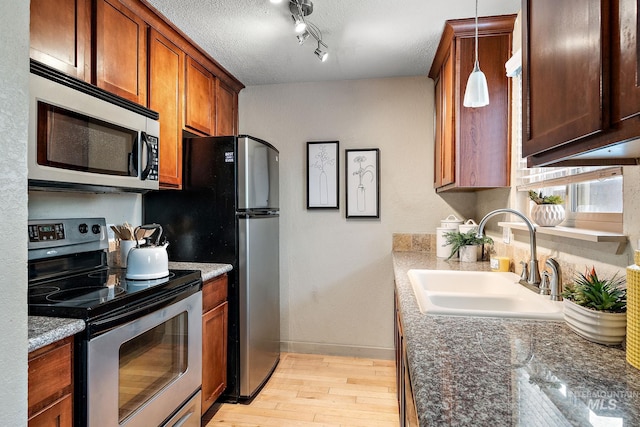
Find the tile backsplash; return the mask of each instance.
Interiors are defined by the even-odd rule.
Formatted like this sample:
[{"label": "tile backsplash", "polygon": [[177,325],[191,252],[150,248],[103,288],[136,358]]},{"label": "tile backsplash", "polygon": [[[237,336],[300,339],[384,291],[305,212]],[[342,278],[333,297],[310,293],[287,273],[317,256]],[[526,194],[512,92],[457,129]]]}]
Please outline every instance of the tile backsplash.
[{"label": "tile backsplash", "polygon": [[394,233],[392,239],[392,250],[399,252],[436,252],[436,234],[420,233]]}]

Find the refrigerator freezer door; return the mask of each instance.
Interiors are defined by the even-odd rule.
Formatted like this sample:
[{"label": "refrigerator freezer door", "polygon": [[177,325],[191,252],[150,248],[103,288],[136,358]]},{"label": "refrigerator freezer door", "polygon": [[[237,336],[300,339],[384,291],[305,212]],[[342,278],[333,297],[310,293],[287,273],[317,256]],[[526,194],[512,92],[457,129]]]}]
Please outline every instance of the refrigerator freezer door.
[{"label": "refrigerator freezer door", "polygon": [[267,210],[278,210],[279,198],[279,178],[278,174],[279,158],[279,152],[267,143],[244,136],[237,139],[237,162],[238,210],[262,209]]},{"label": "refrigerator freezer door", "polygon": [[240,345],[240,398],[251,398],[268,378],[279,360],[280,348],[279,272],[279,217],[275,215],[261,215],[253,216],[248,215],[239,217],[239,237]]}]

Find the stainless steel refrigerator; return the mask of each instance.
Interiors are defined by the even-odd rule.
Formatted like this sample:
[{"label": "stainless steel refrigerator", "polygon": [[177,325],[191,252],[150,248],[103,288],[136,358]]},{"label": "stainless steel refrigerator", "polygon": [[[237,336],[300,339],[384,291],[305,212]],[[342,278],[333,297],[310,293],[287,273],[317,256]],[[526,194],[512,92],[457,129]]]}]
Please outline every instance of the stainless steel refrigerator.
[{"label": "stainless steel refrigerator", "polygon": [[233,269],[229,274],[229,298],[228,385],[223,397],[226,402],[252,399],[266,381],[279,361],[280,332],[279,285],[279,152],[272,144],[250,136],[242,135],[235,137],[192,137],[183,139],[183,190],[163,190],[143,195],[143,214],[145,223],[154,222],[162,225],[169,244],[167,249],[171,261],[211,262],[233,264]]}]

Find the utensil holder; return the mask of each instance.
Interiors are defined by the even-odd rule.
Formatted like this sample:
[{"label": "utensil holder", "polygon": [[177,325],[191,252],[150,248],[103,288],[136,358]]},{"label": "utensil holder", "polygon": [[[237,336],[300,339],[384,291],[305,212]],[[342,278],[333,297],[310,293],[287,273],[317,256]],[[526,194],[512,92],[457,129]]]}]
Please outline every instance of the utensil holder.
[{"label": "utensil holder", "polygon": [[127,267],[127,257],[129,252],[132,248],[136,246],[136,240],[119,240],[119,265],[122,269]]}]

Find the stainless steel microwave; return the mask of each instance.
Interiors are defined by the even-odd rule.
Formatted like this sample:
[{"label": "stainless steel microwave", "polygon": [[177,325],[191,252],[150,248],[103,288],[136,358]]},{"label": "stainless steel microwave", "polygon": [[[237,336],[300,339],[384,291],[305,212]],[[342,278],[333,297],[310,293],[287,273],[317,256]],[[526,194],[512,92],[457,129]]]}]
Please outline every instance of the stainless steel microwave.
[{"label": "stainless steel microwave", "polygon": [[159,163],[159,124],[157,113],[80,81],[50,70],[45,66],[31,62],[28,146],[28,175],[30,188],[56,188],[104,192],[117,191],[142,192],[159,189],[158,167]]}]

